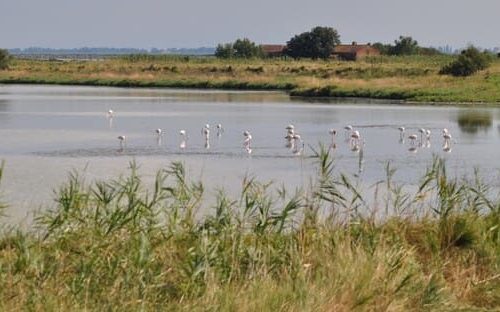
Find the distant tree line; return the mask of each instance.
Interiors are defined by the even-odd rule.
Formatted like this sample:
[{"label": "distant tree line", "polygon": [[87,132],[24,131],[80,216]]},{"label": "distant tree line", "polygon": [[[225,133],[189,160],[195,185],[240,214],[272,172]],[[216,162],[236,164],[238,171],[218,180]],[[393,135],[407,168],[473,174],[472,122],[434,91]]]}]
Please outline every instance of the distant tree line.
[{"label": "distant tree line", "polygon": [[[335,46],[340,44],[340,37],[337,31],[330,27],[322,27],[318,26],[307,32],[296,35],[289,40],[284,51],[285,55],[295,58],[309,58],[316,59],[321,58],[325,59],[331,56]],[[260,46],[246,38],[242,39],[238,39],[233,43],[219,44],[216,49],[215,56],[219,58],[244,58],[261,57],[265,56]]]},{"label": "distant tree line", "polygon": [[397,56],[408,55],[435,55],[442,54],[440,51],[434,48],[423,47],[419,46],[417,41],[410,36],[399,36],[399,38],[394,41],[394,44],[386,44],[378,42],[371,45],[378,49],[382,55],[393,55]]},{"label": "distant tree line", "polygon": [[[340,44],[340,36],[336,29],[329,27],[316,26],[309,31],[293,36],[287,43],[283,52],[287,56],[294,58],[301,58],[324,59],[330,58],[336,46]],[[419,46],[417,41],[410,36],[401,36],[393,42],[395,44],[374,43],[372,46],[379,50],[382,55],[433,55],[442,54],[440,51],[434,48],[423,47]],[[246,38],[236,40],[234,43],[220,44],[216,47],[215,55],[220,58],[234,58],[261,57],[265,55],[258,45]]]}]

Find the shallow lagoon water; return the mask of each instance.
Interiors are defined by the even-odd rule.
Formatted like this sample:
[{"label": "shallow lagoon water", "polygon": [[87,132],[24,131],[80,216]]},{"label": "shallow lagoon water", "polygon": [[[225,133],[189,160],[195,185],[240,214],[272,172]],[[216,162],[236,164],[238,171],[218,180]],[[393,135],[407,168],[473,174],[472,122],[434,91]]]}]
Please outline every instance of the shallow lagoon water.
[{"label": "shallow lagoon water", "polygon": [[[291,189],[308,186],[315,170],[312,147],[316,148],[320,142],[328,146],[332,142],[327,129],[336,128],[338,132],[334,152],[338,171],[351,175],[368,186],[385,177],[385,165],[389,162],[397,170],[396,179],[403,183],[416,184],[435,156],[446,158],[449,173],[458,176],[470,175],[476,167],[486,179],[498,185],[500,180],[500,108],[490,107],[405,105],[380,101],[358,100],[326,101],[292,99],[282,92],[247,92],[119,88],[0,85],[0,159],[5,160],[5,176],[1,185],[2,197],[10,206],[7,211],[12,220],[22,220],[33,211],[52,205],[53,189],[65,181],[69,171],[74,169],[83,173],[88,181],[113,178],[126,173],[129,162],[135,159],[146,182],[151,181],[156,171],[167,166],[173,161],[183,161],[191,178],[204,180],[210,197],[220,187],[233,194],[239,194],[243,177],[249,174],[263,181],[274,180],[277,186],[283,184]],[[420,127],[432,130],[430,147],[421,147],[416,143],[416,152],[410,152],[410,142],[401,143],[398,128],[401,124],[406,127],[406,135],[417,134]],[[294,155],[285,145],[285,125],[294,124],[306,144],[302,156]],[[345,141],[343,126],[350,124],[360,131],[364,144],[363,153],[353,152]],[[253,133],[252,154],[248,155],[242,147],[244,129]],[[451,151],[444,152],[441,131],[446,127],[453,136]],[[206,148],[200,129],[207,123],[212,126],[210,148]],[[181,128],[188,132],[187,148],[179,149]],[[121,150],[117,138],[120,134],[127,137],[126,147]],[[224,126],[225,132],[218,138],[215,127],[219,122]],[[160,127],[164,133],[159,143],[154,131]],[[105,113],[112,108],[115,116],[110,120]]]}]

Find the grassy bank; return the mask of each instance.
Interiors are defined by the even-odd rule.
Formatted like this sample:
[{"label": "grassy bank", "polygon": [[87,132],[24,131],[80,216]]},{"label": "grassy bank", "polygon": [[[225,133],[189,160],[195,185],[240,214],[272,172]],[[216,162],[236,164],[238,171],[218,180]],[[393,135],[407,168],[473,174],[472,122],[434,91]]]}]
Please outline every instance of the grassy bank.
[{"label": "grassy bank", "polygon": [[441,67],[454,59],[449,56],[376,57],[354,62],[301,60],[300,61],[271,59],[239,60],[220,60],[208,57],[179,57],[163,56],[157,57],[138,56],[92,61],[40,61],[15,59],[8,70],[0,71],[0,83],[27,83],[140,87],[212,88],[221,89],[270,90],[287,90],[294,96],[319,97],[362,97],[382,99],[394,99],[420,102],[493,103],[500,103],[500,60],[495,60],[489,69],[467,78],[457,78],[438,74]]},{"label": "grassy bank", "polygon": [[444,162],[437,160],[429,168],[418,189],[411,193],[391,179],[395,171],[387,167],[387,180],[379,182],[372,192],[359,190],[346,176],[335,173],[334,164],[328,152],[323,150],[317,155],[318,175],[310,189],[291,192],[249,178],[243,179],[241,196],[232,198],[220,191],[208,215],[200,216],[197,212],[205,204],[203,184],[189,180],[181,164],[175,163],[158,173],[154,185],[146,188],[132,163],[129,175],[112,181],[87,183],[74,173],[56,193],[57,207],[37,218],[34,229],[28,232],[13,228],[4,230],[0,237],[0,310],[143,310],[228,311],[315,311],[388,310],[394,311],[447,310],[500,310],[500,199],[490,199],[492,190],[478,178],[466,181],[447,178]]}]

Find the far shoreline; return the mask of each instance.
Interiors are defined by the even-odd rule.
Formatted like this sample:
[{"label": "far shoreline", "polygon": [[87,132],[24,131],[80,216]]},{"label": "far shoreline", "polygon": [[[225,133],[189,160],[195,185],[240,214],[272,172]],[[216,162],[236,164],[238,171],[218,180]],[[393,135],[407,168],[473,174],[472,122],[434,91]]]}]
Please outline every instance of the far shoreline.
[{"label": "far shoreline", "polygon": [[439,74],[440,68],[451,61],[450,56],[420,57],[380,57],[353,62],[332,60],[328,61],[270,59],[229,60],[192,58],[188,60],[176,58],[147,58],[143,60],[132,60],[125,58],[106,59],[99,62],[93,62],[77,60],[66,62],[36,60],[14,59],[8,69],[0,71],[0,84],[62,85],[75,86],[91,86],[137,88],[173,88],[211,90],[252,91],[284,91],[292,98],[329,100],[344,99],[360,99],[391,101],[399,103],[419,105],[500,106],[500,60],[495,60],[489,68],[469,77],[455,77]]},{"label": "far shoreline", "polygon": [[[292,90],[282,89],[235,88],[202,87],[198,86],[168,86],[149,84],[145,85],[141,83],[133,84],[114,84],[79,82],[76,81],[70,82],[33,81],[29,80],[0,80],[0,85],[11,86],[19,85],[20,86],[46,86],[91,87],[146,89],[188,90],[232,92],[272,92],[283,93],[289,96],[291,100],[297,99],[306,102],[328,104],[350,104],[354,105],[361,104],[397,105],[412,106],[424,106],[463,107],[476,107],[483,108],[500,106],[500,102],[451,102],[447,101],[439,102],[413,101],[411,100],[388,98],[349,96],[331,96],[291,95]],[[360,101],[369,101],[362,103],[357,103]]]}]

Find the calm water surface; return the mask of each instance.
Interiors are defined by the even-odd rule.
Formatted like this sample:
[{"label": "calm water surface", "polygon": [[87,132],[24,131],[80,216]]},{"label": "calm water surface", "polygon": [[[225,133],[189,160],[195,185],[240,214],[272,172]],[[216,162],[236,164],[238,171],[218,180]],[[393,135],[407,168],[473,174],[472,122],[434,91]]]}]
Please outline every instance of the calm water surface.
[{"label": "calm water surface", "polygon": [[[53,189],[65,181],[69,171],[75,169],[84,173],[87,180],[106,179],[127,173],[128,162],[135,159],[146,182],[150,182],[156,171],[177,160],[184,162],[192,178],[204,180],[211,195],[220,187],[235,195],[239,191],[243,177],[249,173],[264,181],[272,180],[292,188],[307,186],[314,173],[314,159],[310,158],[313,153],[309,146],[317,147],[320,142],[330,146],[331,139],[327,129],[336,128],[338,132],[334,153],[337,160],[337,170],[351,175],[367,186],[385,177],[384,167],[389,160],[398,171],[396,177],[401,183],[416,184],[435,155],[446,159],[450,173],[459,176],[471,174],[473,168],[478,168],[488,180],[498,185],[500,180],[500,108],[466,107],[413,106],[363,100],[323,103],[292,100],[284,93],[272,92],[243,92],[77,87],[0,85],[0,158],[6,161],[4,178],[1,185],[2,197],[10,206],[7,212],[13,220],[22,220],[34,210],[52,205]],[[418,133],[419,127],[432,130],[430,146],[420,146],[417,139],[416,151],[408,151],[412,147],[407,139],[402,144],[397,128],[403,124],[406,128],[406,135]],[[307,146],[301,156],[295,155],[285,145],[285,125],[294,124]],[[343,127],[350,123],[360,132],[364,142],[363,153],[353,152],[345,141]],[[252,154],[248,155],[242,146],[244,130],[249,130],[253,136]],[[442,128],[448,128],[453,137],[450,151],[443,151]],[[206,148],[200,129],[207,123],[212,126],[210,146]],[[189,136],[184,150],[179,147],[181,140],[178,132],[183,128]],[[118,135],[127,136],[127,146],[120,151]],[[157,128],[163,129],[164,134],[160,143],[153,131]],[[226,131],[218,138],[215,127],[220,122]],[[106,113],[111,108],[115,113],[112,119],[107,118]]]}]

